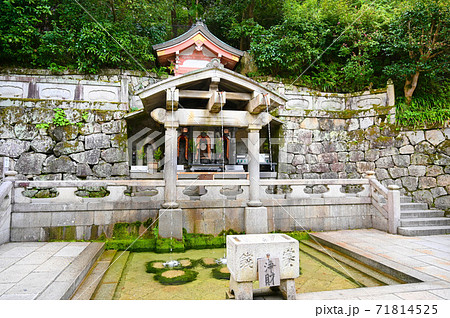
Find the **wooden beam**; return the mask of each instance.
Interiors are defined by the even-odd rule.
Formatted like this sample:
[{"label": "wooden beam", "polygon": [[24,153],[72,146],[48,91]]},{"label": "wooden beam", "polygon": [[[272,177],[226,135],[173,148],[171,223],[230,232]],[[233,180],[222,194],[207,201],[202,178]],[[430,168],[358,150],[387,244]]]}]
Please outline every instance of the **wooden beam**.
[{"label": "wooden beam", "polygon": [[[179,93],[179,98],[189,98],[206,99],[210,99],[212,95],[211,91],[189,90],[180,90]],[[228,92],[226,92],[226,99],[231,100],[248,101],[252,99],[252,94],[250,93]]]},{"label": "wooden beam", "polygon": [[179,99],[179,91],[178,89],[170,88],[166,90],[166,109],[168,110],[172,110],[172,106],[174,111],[178,109]]},{"label": "wooden beam", "polygon": [[270,107],[270,94],[265,94],[259,93],[247,103],[246,110],[252,114],[257,114],[263,111],[268,107]]},{"label": "wooden beam", "polygon": [[207,104],[207,108],[210,112],[214,113],[218,113],[226,102],[226,92],[223,92],[213,91],[211,96]]}]

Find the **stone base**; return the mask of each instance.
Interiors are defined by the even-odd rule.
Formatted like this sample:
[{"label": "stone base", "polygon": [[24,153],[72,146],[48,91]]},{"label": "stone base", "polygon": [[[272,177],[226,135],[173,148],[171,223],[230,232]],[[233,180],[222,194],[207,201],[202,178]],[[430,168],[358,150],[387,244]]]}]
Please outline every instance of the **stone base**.
[{"label": "stone base", "polygon": [[234,299],[239,300],[253,300],[253,283],[251,282],[237,282],[233,277],[231,274],[230,279],[230,293],[234,295]]},{"label": "stone base", "polygon": [[295,283],[294,279],[286,279],[280,281],[280,286],[279,288],[284,298],[288,300],[296,300],[296,294]]},{"label": "stone base", "polygon": [[182,209],[159,209],[159,218],[158,220],[159,224],[158,229],[159,227],[159,237],[164,238],[171,238],[171,237],[176,239],[181,240],[183,233],[182,234],[183,222]]},{"label": "stone base", "polygon": [[263,234],[268,233],[267,208],[265,207],[246,207],[244,212],[245,232],[247,234]]}]

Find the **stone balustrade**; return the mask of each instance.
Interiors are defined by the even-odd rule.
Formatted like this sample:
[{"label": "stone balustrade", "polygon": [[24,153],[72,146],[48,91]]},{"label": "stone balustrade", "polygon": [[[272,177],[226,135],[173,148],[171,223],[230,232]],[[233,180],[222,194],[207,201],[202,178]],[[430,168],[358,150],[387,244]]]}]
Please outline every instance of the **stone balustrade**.
[{"label": "stone balustrade", "polygon": [[[13,202],[14,208],[11,217],[11,241],[47,240],[52,227],[75,227],[77,239],[91,239],[97,237],[102,233],[110,234],[114,223],[144,221],[149,218],[156,219],[164,202],[165,180],[99,180],[27,181],[16,180],[14,184]],[[311,230],[316,231],[373,227],[390,232],[396,231],[398,221],[399,201],[396,197],[391,198],[390,193],[398,190],[386,188],[373,178],[361,179],[262,179],[259,184],[261,203],[268,209],[267,218],[269,231]],[[218,180],[176,180],[177,201],[183,214],[182,225],[189,232],[218,234],[225,228],[243,232],[245,207],[250,198],[249,191],[250,180]],[[7,192],[5,182],[2,186],[2,195]],[[1,199],[5,201],[6,194]]]},{"label": "stone balustrade", "polygon": [[10,231],[11,209],[11,192],[13,187],[13,183],[11,181],[7,180],[0,185],[0,245],[9,241],[10,237]]}]

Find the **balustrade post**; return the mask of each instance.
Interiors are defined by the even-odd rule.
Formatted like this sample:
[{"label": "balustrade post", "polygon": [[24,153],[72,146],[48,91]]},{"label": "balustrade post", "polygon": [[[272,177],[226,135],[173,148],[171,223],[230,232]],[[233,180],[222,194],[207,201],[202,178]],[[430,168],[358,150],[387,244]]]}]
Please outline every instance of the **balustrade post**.
[{"label": "balustrade post", "polygon": [[247,234],[251,234],[268,233],[267,208],[262,206],[262,202],[260,200],[260,171],[259,154],[260,140],[259,133],[262,126],[254,125],[250,125],[248,128],[248,152],[249,192],[249,201],[245,210],[245,231]]},{"label": "balustrade post", "polygon": [[159,210],[159,236],[163,238],[175,238],[181,240],[182,238],[182,210],[178,208],[180,206],[176,201],[177,191],[176,187],[177,175],[177,134],[178,122],[171,120],[169,115],[165,125],[165,146],[164,169],[164,178],[165,184],[164,197],[165,201],[162,205],[162,209]]},{"label": "balustrade post", "polygon": [[389,185],[388,188],[388,198],[387,202],[388,214],[388,232],[392,234],[397,234],[397,230],[400,224],[400,187],[396,185]]}]

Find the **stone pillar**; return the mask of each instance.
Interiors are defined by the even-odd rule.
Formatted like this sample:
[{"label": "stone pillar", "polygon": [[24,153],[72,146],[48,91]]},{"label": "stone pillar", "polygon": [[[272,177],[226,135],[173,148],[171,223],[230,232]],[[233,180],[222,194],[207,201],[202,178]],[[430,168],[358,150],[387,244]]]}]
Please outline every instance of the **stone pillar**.
[{"label": "stone pillar", "polygon": [[177,134],[178,122],[170,121],[170,114],[165,124],[166,131],[165,132],[165,146],[164,169],[164,174],[165,186],[164,195],[165,201],[162,205],[162,209],[159,210],[159,237],[168,238],[172,237],[178,239],[182,239],[182,210],[178,208],[180,205],[176,202],[177,196],[176,184],[177,178]]},{"label": "stone pillar", "polygon": [[388,232],[392,234],[397,234],[397,230],[400,224],[400,190],[399,192],[400,187],[396,185],[389,185],[388,188],[388,198],[387,202],[388,214]]},{"label": "stone pillar", "polygon": [[262,206],[259,193],[260,189],[260,175],[259,152],[260,143],[259,132],[262,126],[254,125],[250,125],[248,128],[248,156],[249,188],[249,201],[245,210],[245,232],[248,234],[268,233],[267,208]]}]

